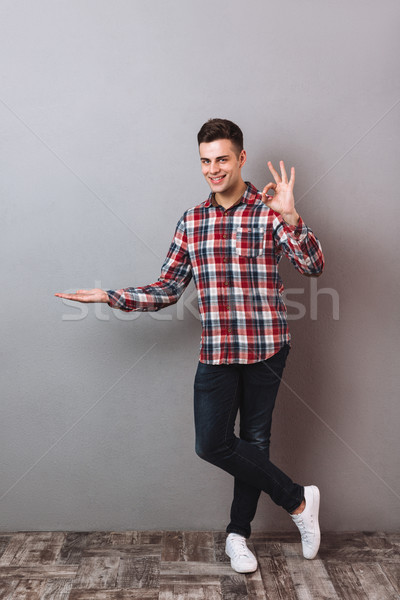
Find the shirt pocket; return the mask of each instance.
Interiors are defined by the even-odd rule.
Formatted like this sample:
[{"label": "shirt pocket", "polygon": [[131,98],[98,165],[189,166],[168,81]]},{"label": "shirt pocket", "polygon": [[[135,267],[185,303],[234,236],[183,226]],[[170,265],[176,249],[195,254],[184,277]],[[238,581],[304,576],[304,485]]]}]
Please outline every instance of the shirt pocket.
[{"label": "shirt pocket", "polygon": [[241,256],[248,257],[256,257],[264,253],[265,243],[265,227],[238,227],[236,230],[236,253]]}]

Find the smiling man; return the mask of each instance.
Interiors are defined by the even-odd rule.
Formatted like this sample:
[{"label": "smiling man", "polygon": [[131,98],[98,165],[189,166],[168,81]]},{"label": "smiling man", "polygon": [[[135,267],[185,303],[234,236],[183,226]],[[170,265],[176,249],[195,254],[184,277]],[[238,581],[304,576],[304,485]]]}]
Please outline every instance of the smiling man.
[{"label": "smiling man", "polygon": [[[317,276],[323,272],[324,260],[320,243],[295,210],[293,190],[296,170],[292,166],[289,180],[282,160],[279,174],[269,161],[268,166],[275,180],[260,191],[242,178],[242,169],[246,161],[242,132],[236,124],[224,119],[210,119],[197,133],[202,172],[211,190],[209,197],[202,203],[186,211],[179,221],[158,281],[150,285],[114,290],[79,290],[74,294],[55,294],[60,297],[83,302],[107,302],[111,307],[127,311],[156,311],[177,302],[193,276],[197,290],[202,327],[200,355],[194,382],[194,407],[197,455],[234,476],[234,493],[227,533],[226,548],[233,569],[242,573],[256,571],[257,562],[247,545],[260,494],[265,491],[274,502],[288,512],[300,531],[304,558],[312,559],[317,555],[320,541],[318,518],[320,493],[316,485],[300,486],[269,460],[270,432],[275,401],[290,347],[286,308],[282,298],[283,287],[278,271],[279,260],[285,255],[302,275]],[[240,413],[239,438],[234,433],[236,416]],[[273,196],[266,194],[272,188]]]}]

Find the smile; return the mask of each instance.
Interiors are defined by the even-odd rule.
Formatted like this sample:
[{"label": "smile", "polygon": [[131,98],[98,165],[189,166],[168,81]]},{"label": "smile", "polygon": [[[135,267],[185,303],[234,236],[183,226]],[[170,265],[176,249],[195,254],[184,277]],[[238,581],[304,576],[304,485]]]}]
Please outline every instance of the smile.
[{"label": "smile", "polygon": [[210,177],[210,180],[214,183],[218,183],[222,181],[225,176],[224,174],[223,176],[212,178],[214,177]]}]

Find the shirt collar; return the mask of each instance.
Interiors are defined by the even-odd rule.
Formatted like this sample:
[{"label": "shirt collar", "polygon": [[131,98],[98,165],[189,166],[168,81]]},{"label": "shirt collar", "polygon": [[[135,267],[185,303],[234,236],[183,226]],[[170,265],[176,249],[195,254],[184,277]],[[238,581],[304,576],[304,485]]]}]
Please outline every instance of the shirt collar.
[{"label": "shirt collar", "polygon": [[[247,187],[244,193],[237,201],[233,206],[235,206],[241,203],[250,204],[254,204],[258,193],[258,191],[251,183],[246,181],[245,183]],[[214,206],[215,207],[220,206],[215,199],[215,193],[211,192],[209,196],[204,205],[206,207]]]}]

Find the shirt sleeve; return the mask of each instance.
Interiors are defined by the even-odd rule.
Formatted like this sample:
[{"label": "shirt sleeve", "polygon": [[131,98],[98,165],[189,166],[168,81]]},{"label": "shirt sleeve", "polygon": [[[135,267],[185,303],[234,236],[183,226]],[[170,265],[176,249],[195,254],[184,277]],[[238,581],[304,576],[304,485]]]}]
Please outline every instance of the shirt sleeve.
[{"label": "shirt sleeve", "polygon": [[140,287],[132,287],[116,290],[106,290],[109,298],[108,306],[126,311],[156,311],[176,303],[188,285],[192,277],[192,270],[187,248],[187,239],[185,221],[185,214],[177,224],[174,236],[167,255],[161,269],[161,275],[155,283]]},{"label": "shirt sleeve", "polygon": [[301,217],[296,227],[285,222],[281,215],[277,213],[273,223],[273,232],[275,247],[278,256],[283,253],[300,273],[307,275],[320,275],[323,271],[325,262],[320,242],[311,230],[305,224]]}]

